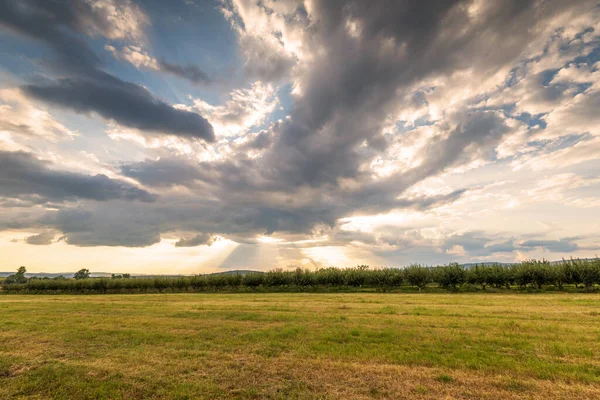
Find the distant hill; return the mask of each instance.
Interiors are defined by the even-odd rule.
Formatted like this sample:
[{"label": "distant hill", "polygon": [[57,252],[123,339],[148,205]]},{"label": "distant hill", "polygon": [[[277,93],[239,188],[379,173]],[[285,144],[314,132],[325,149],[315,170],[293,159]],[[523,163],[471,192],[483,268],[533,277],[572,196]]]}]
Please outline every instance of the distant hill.
[{"label": "distant hill", "polygon": [[207,274],[205,275],[230,275],[235,274],[244,275],[250,273],[264,273],[263,271],[247,270],[230,270],[228,271],[218,272]]},{"label": "distant hill", "polygon": [[[471,268],[476,266],[476,265],[480,266],[484,265],[487,266],[491,266],[495,265],[504,266],[506,267],[518,264],[520,263],[511,263],[489,262],[479,262],[477,263],[469,263],[459,264],[462,266],[466,268]],[[550,264],[553,265],[559,264],[563,262],[563,260],[556,260],[554,261],[550,261]],[[589,261],[594,260],[591,258],[574,258],[574,260]],[[571,259],[566,259],[567,261]]]},{"label": "distant hill", "polygon": [[469,263],[459,264],[465,268],[471,268],[477,266],[492,266],[496,265],[506,267],[517,264],[518,263],[509,263],[489,262],[481,262],[477,263]]},{"label": "distant hill", "polygon": [[[26,273],[25,276],[29,278],[29,277],[48,278],[54,278],[60,276],[67,278],[72,278],[75,274],[71,272],[43,273],[44,272],[37,273]],[[246,270],[230,270],[226,271],[211,273],[202,275],[210,275],[237,274],[244,275],[248,273],[263,273],[262,271]],[[161,275],[157,274],[153,275],[148,274],[131,274],[131,277],[140,278],[169,277],[190,276],[188,275]],[[91,272],[89,277],[104,278],[110,278],[112,275],[112,273],[104,272]],[[14,274],[15,270],[11,272],[0,272],[0,278],[4,278]]]}]

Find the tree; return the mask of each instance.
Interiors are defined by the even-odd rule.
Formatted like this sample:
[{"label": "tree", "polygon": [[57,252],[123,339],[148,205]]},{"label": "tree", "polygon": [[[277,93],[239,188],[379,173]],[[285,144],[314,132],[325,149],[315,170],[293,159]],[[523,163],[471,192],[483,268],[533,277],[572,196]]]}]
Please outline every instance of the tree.
[{"label": "tree", "polygon": [[474,267],[466,271],[465,281],[470,284],[479,284],[484,291],[488,285],[492,284],[492,268],[488,266],[484,265],[480,266],[476,264]]},{"label": "tree", "polygon": [[19,267],[16,273],[7,277],[5,281],[5,284],[22,284],[27,282],[27,278],[24,276],[26,272],[26,268],[24,266],[20,266],[22,267]]},{"label": "tree", "polygon": [[451,265],[436,268],[436,281],[440,286],[448,288],[450,290],[457,291],[460,285],[465,282],[465,272],[463,268],[459,265],[455,263],[449,264]]},{"label": "tree", "polygon": [[431,269],[423,266],[417,265],[412,265],[404,269],[404,277],[407,282],[412,286],[417,286],[420,292],[428,283],[432,281],[432,276]]},{"label": "tree", "polygon": [[595,283],[600,282],[600,262],[597,260],[592,261],[588,260],[578,260],[577,265],[579,275],[583,284],[586,292],[591,292],[593,289]]},{"label": "tree", "polygon": [[81,269],[74,274],[74,277],[76,280],[85,279],[89,278],[90,274],[89,270],[87,269]]}]

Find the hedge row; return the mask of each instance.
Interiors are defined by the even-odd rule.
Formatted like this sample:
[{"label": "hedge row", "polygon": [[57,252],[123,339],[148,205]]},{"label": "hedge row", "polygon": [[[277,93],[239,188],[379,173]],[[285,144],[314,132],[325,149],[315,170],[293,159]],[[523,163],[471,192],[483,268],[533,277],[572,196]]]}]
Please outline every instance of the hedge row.
[{"label": "hedge row", "polygon": [[75,280],[71,279],[29,279],[27,283],[15,284],[4,284],[3,291],[11,293],[109,293],[168,292],[235,290],[308,290],[322,288],[372,288],[378,290],[391,290],[404,286],[410,286],[421,290],[435,285],[452,291],[472,289],[478,287],[484,290],[489,287],[509,289],[513,287],[541,289],[552,284],[557,290],[563,290],[566,285],[574,285],[588,292],[595,290],[595,285],[600,284],[600,259],[593,260],[567,260],[557,264],[533,260],[510,266],[492,265],[477,265],[468,269],[457,264],[434,267],[413,265],[400,269],[370,269],[366,266],[343,269],[333,268],[319,269],[315,271],[300,268],[291,271],[275,270],[265,273],[229,274],[219,274],[178,277],[130,278],[92,278]]}]

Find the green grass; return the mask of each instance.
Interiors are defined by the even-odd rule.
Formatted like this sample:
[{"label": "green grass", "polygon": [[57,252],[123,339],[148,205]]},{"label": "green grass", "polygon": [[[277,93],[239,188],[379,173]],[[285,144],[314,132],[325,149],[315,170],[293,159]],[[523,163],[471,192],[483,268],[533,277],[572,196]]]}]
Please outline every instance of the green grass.
[{"label": "green grass", "polygon": [[176,294],[120,295],[0,296],[0,398],[116,399],[121,398],[244,398],[436,398],[449,396],[463,398],[600,398],[600,298],[595,294],[478,294],[274,293],[270,294]]}]

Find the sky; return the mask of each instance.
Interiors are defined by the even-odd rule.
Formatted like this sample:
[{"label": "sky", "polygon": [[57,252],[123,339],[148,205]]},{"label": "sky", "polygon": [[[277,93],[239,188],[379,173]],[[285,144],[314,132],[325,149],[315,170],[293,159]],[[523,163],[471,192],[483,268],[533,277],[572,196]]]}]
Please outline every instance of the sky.
[{"label": "sky", "polygon": [[595,256],[600,253],[600,3],[596,0],[428,0],[113,0],[0,0],[0,270],[11,271],[24,264],[30,272],[66,272],[86,268],[96,272],[195,274],[237,269],[312,268],[356,266],[399,267],[412,263],[433,264]]}]

